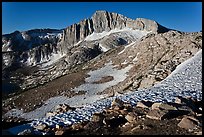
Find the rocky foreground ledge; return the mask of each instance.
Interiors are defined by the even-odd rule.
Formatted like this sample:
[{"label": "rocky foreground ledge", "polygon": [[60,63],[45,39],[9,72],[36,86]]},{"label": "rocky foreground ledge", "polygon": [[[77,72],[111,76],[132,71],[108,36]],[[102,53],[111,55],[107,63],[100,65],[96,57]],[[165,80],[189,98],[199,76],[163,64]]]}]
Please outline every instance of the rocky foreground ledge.
[{"label": "rocky foreground ledge", "polygon": [[[174,103],[162,103],[147,101],[141,101],[134,105],[130,104],[132,103],[125,102],[117,98],[113,100],[110,107],[102,110],[104,111],[94,113],[90,120],[85,121],[67,126],[56,125],[56,127],[51,127],[45,124],[45,123],[35,126],[34,129],[27,129],[17,134],[20,135],[36,135],[41,133],[45,135],[202,135],[202,100],[200,101],[194,99],[190,97],[177,97]],[[65,104],[62,104],[57,106],[54,112],[51,112],[47,115],[54,115],[62,113],[66,111],[74,111],[75,109]]]}]

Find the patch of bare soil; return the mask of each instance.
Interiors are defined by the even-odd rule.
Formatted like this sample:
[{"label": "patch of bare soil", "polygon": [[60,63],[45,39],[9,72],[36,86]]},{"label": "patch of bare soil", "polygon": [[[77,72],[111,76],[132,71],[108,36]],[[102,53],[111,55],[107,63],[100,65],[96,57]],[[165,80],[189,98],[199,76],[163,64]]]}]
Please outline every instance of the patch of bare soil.
[{"label": "patch of bare soil", "polygon": [[114,79],[113,76],[107,76],[103,77],[98,81],[93,82],[93,84],[99,84],[108,82],[113,80]]}]

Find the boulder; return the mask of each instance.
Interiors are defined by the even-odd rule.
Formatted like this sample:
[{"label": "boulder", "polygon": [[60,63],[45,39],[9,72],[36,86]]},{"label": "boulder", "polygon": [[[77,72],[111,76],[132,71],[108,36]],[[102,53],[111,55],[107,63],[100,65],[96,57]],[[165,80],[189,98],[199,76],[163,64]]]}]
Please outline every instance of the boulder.
[{"label": "boulder", "polygon": [[159,106],[163,103],[159,103],[155,102],[157,103],[153,103],[151,107],[152,110],[157,109],[159,109]]},{"label": "boulder", "polygon": [[138,101],[136,107],[147,108],[151,107],[152,106],[152,102],[148,101],[140,101],[139,103]]},{"label": "boulder", "polygon": [[151,107],[152,110],[158,109],[165,110],[177,110],[177,108],[171,105],[164,103],[153,103]]},{"label": "boulder", "polygon": [[177,110],[176,107],[173,106],[165,103],[161,103],[163,104],[159,105],[159,108],[165,110]]},{"label": "boulder", "polygon": [[178,124],[179,127],[187,129],[195,129],[197,125],[197,121],[196,121],[193,119],[186,116],[182,118],[182,119]]},{"label": "boulder", "polygon": [[151,110],[147,113],[146,117],[152,119],[159,120],[163,120],[165,115],[169,112],[165,110],[161,110],[153,109],[155,110]]}]

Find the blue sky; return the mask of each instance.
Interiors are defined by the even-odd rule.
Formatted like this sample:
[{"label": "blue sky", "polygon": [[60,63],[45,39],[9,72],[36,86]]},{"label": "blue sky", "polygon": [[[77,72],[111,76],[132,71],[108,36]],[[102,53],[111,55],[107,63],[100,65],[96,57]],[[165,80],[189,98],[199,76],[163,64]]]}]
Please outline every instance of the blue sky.
[{"label": "blue sky", "polygon": [[182,31],[189,32],[194,32],[202,30],[202,2],[2,2],[2,33],[4,34],[13,32],[17,30],[21,31],[38,28],[53,28],[58,29],[65,28],[74,23],[78,23],[81,19],[90,18],[96,10],[106,10],[106,11],[119,13],[130,18],[135,19],[139,17],[144,18],[151,19],[156,21],[162,25],[170,28]]}]

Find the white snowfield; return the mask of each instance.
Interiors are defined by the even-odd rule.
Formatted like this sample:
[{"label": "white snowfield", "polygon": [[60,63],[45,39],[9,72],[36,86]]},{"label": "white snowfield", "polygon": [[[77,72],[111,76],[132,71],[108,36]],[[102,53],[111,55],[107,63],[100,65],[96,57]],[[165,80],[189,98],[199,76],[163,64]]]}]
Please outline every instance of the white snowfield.
[{"label": "white snowfield", "polygon": [[[109,62],[109,63],[104,66],[106,67],[103,67],[97,70],[91,71],[87,74],[91,76],[85,79],[86,83],[81,85],[73,90],[76,91],[87,91],[87,95],[90,96],[98,93],[101,92],[107,88],[115,85],[125,80],[127,76],[126,72],[128,72],[132,67],[132,65],[130,65],[123,69],[119,70],[118,70],[113,67],[116,67],[112,65],[112,62]],[[107,76],[112,76],[113,78],[113,80],[105,83],[97,84],[92,83],[98,81],[103,77],[106,77]]]},{"label": "white snowfield", "polygon": [[[82,107],[83,108],[78,108],[74,111],[69,111],[65,113],[54,116],[49,117],[35,120],[31,123],[27,125],[31,126],[31,127],[39,124],[40,123],[45,123],[54,128],[56,124],[61,125],[69,125],[75,123],[82,122],[80,121],[90,120],[91,116],[96,112],[100,112],[105,108],[110,106],[114,98],[119,98],[124,101],[126,102],[130,102],[132,105],[136,105],[137,102],[143,100],[147,100],[157,102],[174,102],[176,97],[179,96],[185,97],[190,96],[196,99],[201,100],[202,100],[202,51],[201,49],[198,53],[191,58],[179,65],[174,72],[164,80],[156,85],[152,87],[146,89],[142,89],[137,91],[127,93],[122,95],[118,95],[113,97],[105,98],[97,101],[93,100],[91,104],[87,104]],[[11,132],[17,128],[11,128]],[[97,75],[95,79],[96,81],[97,79]],[[88,79],[87,81],[92,81]],[[36,130],[36,132],[40,132],[38,131]],[[77,99],[76,102],[78,101]],[[40,116],[40,111],[39,114]]]},{"label": "white snowfield", "polygon": [[146,35],[152,31],[147,31],[143,30],[145,31],[138,30],[134,30],[131,28],[124,28],[122,29],[115,29],[108,31],[104,31],[100,33],[96,33],[94,32],[90,35],[85,38],[85,41],[92,41],[96,40],[101,39],[106,36],[111,35],[109,34],[121,32],[123,33],[120,35],[126,35],[124,36],[128,35],[126,36],[131,37],[138,39],[144,36],[145,35]]}]

